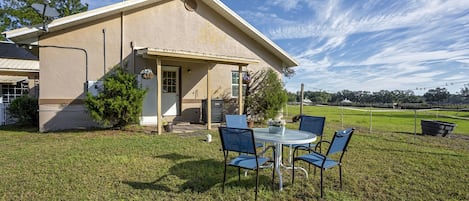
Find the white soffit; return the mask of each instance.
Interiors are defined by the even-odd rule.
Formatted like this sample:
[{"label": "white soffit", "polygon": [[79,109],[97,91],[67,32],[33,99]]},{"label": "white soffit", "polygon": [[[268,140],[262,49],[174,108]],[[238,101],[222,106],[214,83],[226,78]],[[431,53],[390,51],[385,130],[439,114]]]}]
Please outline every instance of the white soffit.
[{"label": "white soffit", "polygon": [[17,84],[17,82],[23,81],[28,79],[28,77],[24,76],[12,76],[0,75],[0,83],[3,84],[9,84],[13,85]]},{"label": "white soffit", "polygon": [[259,60],[255,59],[238,57],[232,56],[218,55],[203,53],[194,52],[179,50],[160,49],[156,48],[145,48],[137,51],[137,54],[147,57],[158,56],[171,58],[182,59],[197,60],[207,62],[226,64],[237,65],[246,65],[255,63],[259,63]]}]

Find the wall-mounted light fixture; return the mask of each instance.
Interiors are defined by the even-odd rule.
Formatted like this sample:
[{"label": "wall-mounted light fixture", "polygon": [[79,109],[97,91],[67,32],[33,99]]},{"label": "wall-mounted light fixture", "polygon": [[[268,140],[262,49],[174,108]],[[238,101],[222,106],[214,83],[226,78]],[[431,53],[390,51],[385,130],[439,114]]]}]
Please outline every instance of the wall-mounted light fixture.
[{"label": "wall-mounted light fixture", "polygon": [[187,73],[190,74],[191,74],[191,69],[187,69]]}]

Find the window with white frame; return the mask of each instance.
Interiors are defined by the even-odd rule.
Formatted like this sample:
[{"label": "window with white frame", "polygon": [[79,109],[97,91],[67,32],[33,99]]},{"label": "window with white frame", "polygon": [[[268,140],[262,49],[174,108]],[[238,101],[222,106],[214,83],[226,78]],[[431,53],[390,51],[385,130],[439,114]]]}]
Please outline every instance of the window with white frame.
[{"label": "window with white frame", "polygon": [[[239,72],[237,71],[232,71],[231,88],[231,96],[234,97],[238,97],[239,93],[239,78],[240,80]],[[243,90],[243,95],[245,96],[246,94],[247,84],[242,84]],[[242,77],[246,76],[247,72],[245,71],[242,72]]]},{"label": "window with white frame", "polygon": [[176,72],[174,71],[163,71],[163,77],[162,75],[163,85],[163,92],[166,93],[176,93],[177,91],[177,81]]},{"label": "window with white frame", "polygon": [[26,81],[24,82],[19,82],[15,85],[7,84],[2,84],[1,87],[1,96],[3,103],[10,103],[15,99],[24,95],[28,94],[29,92],[28,82]]}]

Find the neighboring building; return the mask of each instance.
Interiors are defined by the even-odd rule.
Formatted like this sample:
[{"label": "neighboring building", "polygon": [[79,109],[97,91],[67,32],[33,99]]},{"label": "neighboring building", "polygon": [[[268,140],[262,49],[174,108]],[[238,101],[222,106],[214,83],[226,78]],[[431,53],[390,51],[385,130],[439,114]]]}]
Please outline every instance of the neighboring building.
[{"label": "neighboring building", "polygon": [[[284,68],[298,66],[297,62],[284,51],[218,0],[130,0],[101,8],[54,20],[48,26],[48,33],[39,28],[27,27],[5,32],[6,37],[15,42],[39,45],[39,54],[41,71],[39,105],[40,103],[40,130],[45,131],[96,126],[87,113],[83,104],[86,92],[94,90],[94,85],[100,85],[98,81],[114,67],[121,64],[124,68],[136,74],[145,69],[151,69],[155,75],[153,79],[141,79],[141,85],[149,89],[144,104],[144,110],[141,120],[142,125],[157,125],[160,133],[162,118],[176,121],[199,122],[202,99],[206,99],[210,103],[210,99],[227,97],[239,99],[239,86],[242,82],[237,77],[243,71],[256,71],[263,68],[273,68],[280,74]],[[208,115],[208,128],[211,128],[211,115]],[[241,109],[243,101],[238,101]]]},{"label": "neighboring building", "polygon": [[3,125],[16,122],[10,118],[7,112],[7,107],[15,98],[25,95],[29,95],[37,98],[39,94],[39,62],[37,56],[13,43],[5,42],[0,42],[0,125]]},{"label": "neighboring building", "polygon": [[4,42],[0,42],[0,103],[9,103],[18,97],[27,94],[36,97],[38,96],[39,72],[39,62],[37,56],[13,43]]}]

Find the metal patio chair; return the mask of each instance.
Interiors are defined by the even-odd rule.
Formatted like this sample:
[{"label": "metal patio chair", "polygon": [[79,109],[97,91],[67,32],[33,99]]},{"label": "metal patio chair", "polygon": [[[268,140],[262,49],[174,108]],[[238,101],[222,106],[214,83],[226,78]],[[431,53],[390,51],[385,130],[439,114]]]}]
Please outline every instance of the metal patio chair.
[{"label": "metal patio chair", "polygon": [[[325,117],[303,115],[300,116],[300,121],[299,130],[306,131],[316,134],[316,136],[320,137],[320,141],[322,140],[324,127],[325,123]],[[315,147],[316,144],[310,143],[306,143],[308,144],[284,144],[282,148],[291,146],[292,149],[295,149],[297,147],[309,147],[307,148]],[[289,158],[289,162],[291,162],[292,154],[292,150],[290,150]]]},{"label": "metal patio chair", "polygon": [[[255,145],[253,129],[240,128],[219,127],[219,131],[224,157],[224,173],[222,193],[224,190],[226,179],[226,174],[227,166],[232,166],[238,168],[238,181],[240,181],[240,177],[241,169],[250,170],[256,170],[256,180],[255,199],[257,200],[258,189],[259,181],[259,171],[260,167],[268,162],[270,158],[261,157],[262,153],[258,154]],[[272,187],[273,189],[275,174],[275,170],[276,169],[272,168]],[[272,148],[275,155],[275,146],[268,146],[263,152],[267,151],[270,148]],[[238,154],[231,154],[230,158],[230,151]]]},{"label": "metal patio chair", "polygon": [[[307,154],[296,157],[293,160],[293,169],[295,166],[295,161],[301,160],[316,167],[321,169],[321,181],[320,185],[321,193],[321,199],[323,196],[323,172],[327,169],[339,166],[340,189],[342,186],[342,159],[344,154],[347,150],[347,147],[354,131],[353,127],[348,129],[336,131],[333,137],[331,142],[327,141],[321,141],[317,143],[314,149],[304,146],[299,146],[295,148],[294,153],[301,149],[309,149],[311,152]],[[328,143],[330,144],[326,154],[318,153],[316,148],[322,143]],[[292,184],[294,183],[295,175],[295,171],[293,171],[292,176]],[[336,155],[340,155],[338,159],[331,158],[331,155]]]},{"label": "metal patio chair", "polygon": [[[246,115],[225,115],[226,126],[232,128],[248,128]],[[259,148],[264,146],[264,144],[262,143],[256,143],[256,147]]]}]

